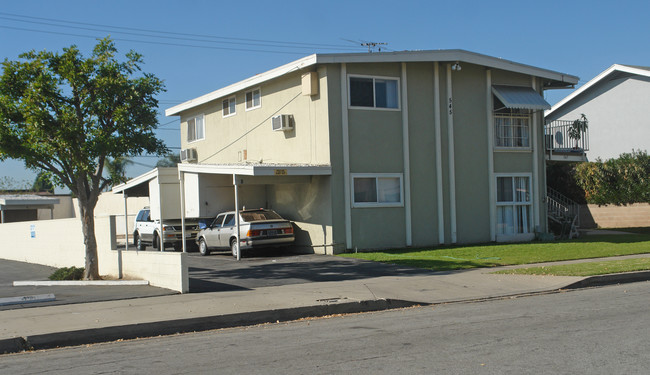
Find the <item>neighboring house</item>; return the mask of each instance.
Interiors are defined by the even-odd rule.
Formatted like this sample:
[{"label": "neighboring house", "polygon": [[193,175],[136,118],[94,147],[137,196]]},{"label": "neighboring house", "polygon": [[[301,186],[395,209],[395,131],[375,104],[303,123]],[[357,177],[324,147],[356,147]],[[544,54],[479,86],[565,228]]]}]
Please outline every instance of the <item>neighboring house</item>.
[{"label": "neighboring house", "polygon": [[461,50],[412,51],[408,52],[312,55],[167,109],[167,116],[181,116],[182,163],[178,166],[184,214],[188,217],[204,217],[237,207],[267,207],[296,222],[296,243],[321,254],[346,250],[532,239],[535,232],[546,232],[543,120],[542,110],[551,108],[542,98],[545,88],[570,88],[578,82],[578,77]]},{"label": "neighboring house", "polygon": [[650,67],[643,67],[615,64],[610,67],[563,99],[546,112],[545,116],[547,124],[554,121],[572,121],[577,119],[583,114],[587,116],[589,129],[587,156],[589,160],[617,158],[621,153],[628,153],[634,150],[650,150],[650,117],[647,112],[650,107]]},{"label": "neighboring house", "polygon": [[58,196],[54,196],[50,194],[25,193],[19,194],[13,193],[11,194],[0,194],[0,224],[5,223],[27,221],[45,220],[54,219],[56,207],[60,205],[61,201]]}]

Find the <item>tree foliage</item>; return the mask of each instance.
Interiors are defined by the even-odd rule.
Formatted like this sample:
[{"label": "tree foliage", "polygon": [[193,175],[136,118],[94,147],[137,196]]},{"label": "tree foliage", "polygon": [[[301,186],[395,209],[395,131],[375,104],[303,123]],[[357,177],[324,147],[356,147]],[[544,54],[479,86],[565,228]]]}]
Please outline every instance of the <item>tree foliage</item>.
[{"label": "tree foliage", "polygon": [[128,52],[122,62],[116,56],[117,50],[111,38],[99,40],[90,57],[84,57],[76,46],[64,48],[62,53],[32,51],[22,54],[19,61],[4,61],[0,85],[0,161],[8,158],[22,159],[27,167],[49,172],[55,183],[68,187],[79,200],[86,247],[86,278],[98,278],[96,258],[96,240],[94,234],[94,209],[100,192],[112,182],[111,176],[105,178],[104,171],[107,160],[144,153],[165,154],[168,148],[153,134],[157,124],[157,95],[164,90],[163,82],[153,75],[141,72],[142,56],[134,51]]},{"label": "tree foliage", "polygon": [[600,161],[580,164],[576,166],[576,179],[585,192],[587,202],[600,205],[610,204],[619,205],[625,205],[635,203],[650,203],[650,156],[644,151],[634,151],[630,153],[623,153],[616,159],[610,159],[604,162]]},{"label": "tree foliage", "polygon": [[156,162],[156,167],[175,167],[181,162],[179,153],[169,152],[163,159],[159,159],[157,163]]},{"label": "tree foliage", "polygon": [[37,174],[31,189],[35,192],[45,192],[54,193],[54,186],[51,180],[50,175],[47,171],[42,171]]}]

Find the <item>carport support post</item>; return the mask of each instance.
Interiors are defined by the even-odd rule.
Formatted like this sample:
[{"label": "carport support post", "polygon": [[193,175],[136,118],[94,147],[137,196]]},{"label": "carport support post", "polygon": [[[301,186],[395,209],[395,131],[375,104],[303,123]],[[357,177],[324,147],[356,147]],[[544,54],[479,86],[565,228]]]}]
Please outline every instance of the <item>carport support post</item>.
[{"label": "carport support post", "polygon": [[233,174],[234,195],[235,197],[235,223],[236,229],[235,233],[236,239],[236,257],[238,261],[241,260],[240,243],[240,231],[239,208],[239,201],[238,186],[237,175]]},{"label": "carport support post", "polygon": [[181,224],[182,230],[181,228],[182,240],[182,252],[185,253],[187,252],[186,243],[186,239],[185,216],[185,202],[184,179],[184,171],[179,171],[180,194]]},{"label": "carport support post", "polygon": [[121,192],[123,193],[124,205],[124,212],[125,232],[125,250],[128,250],[128,236],[129,232],[128,225],[128,209],[127,202],[128,194],[127,196],[125,189]]}]

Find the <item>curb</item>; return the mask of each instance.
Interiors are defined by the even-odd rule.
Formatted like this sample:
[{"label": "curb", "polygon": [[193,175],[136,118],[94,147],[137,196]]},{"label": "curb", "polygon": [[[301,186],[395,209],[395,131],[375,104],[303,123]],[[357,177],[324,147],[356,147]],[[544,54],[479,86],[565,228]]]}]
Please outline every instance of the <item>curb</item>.
[{"label": "curb", "polygon": [[602,286],[616,284],[630,283],[650,280],[650,271],[637,271],[635,272],[631,272],[611,274],[603,275],[591,276],[567,286],[562,289],[573,289]]},{"label": "curb", "polygon": [[136,324],[61,332],[0,340],[0,353],[14,353],[29,350],[49,349],[59,347],[83,345],[114,341],[175,334],[254,325],[268,323],[284,322],[313,317],[322,317],[330,315],[359,313],[411,307],[422,304],[416,302],[386,299],[339,303],[263,311],[240,313],[233,314]]}]

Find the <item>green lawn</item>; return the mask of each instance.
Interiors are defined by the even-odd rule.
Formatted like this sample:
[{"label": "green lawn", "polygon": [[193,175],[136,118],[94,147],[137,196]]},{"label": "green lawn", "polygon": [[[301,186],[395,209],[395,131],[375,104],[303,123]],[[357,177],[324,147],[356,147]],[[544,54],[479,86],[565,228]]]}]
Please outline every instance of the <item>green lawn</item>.
[{"label": "green lawn", "polygon": [[489,244],[465,246],[446,246],[437,248],[417,249],[400,249],[358,253],[346,253],[339,256],[355,258],[435,270],[448,270],[523,264],[614,256],[645,253],[650,253],[650,234],[612,235],[593,235],[578,239],[552,242],[537,242],[510,244]]},{"label": "green lawn", "polygon": [[636,259],[630,259],[610,261],[589,262],[563,265],[522,268],[493,272],[499,274],[512,274],[535,275],[572,276],[589,276],[616,273],[638,271],[650,269],[650,258],[640,258]]}]

